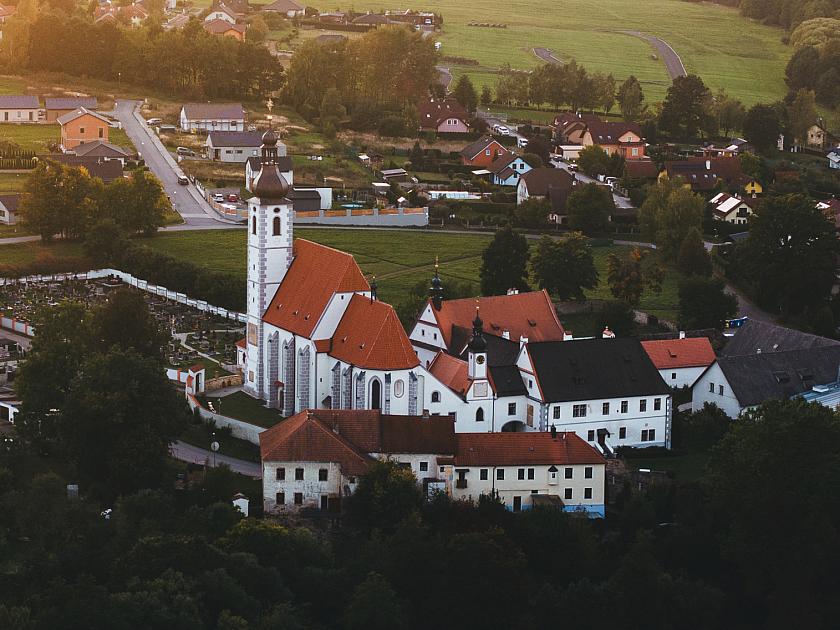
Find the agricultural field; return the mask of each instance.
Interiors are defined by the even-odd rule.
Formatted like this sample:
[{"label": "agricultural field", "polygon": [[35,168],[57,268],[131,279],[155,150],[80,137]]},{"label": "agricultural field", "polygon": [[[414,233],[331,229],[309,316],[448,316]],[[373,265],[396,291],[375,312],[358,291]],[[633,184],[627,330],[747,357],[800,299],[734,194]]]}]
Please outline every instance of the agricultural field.
[{"label": "agricultural field", "polygon": [[[722,87],[749,105],[756,102],[777,100],[785,94],[784,67],[793,50],[782,43],[783,31],[741,17],[736,10],[708,3],[691,3],[678,0],[600,0],[595,7],[590,0],[565,0],[560,4],[552,0],[515,0],[502,6],[475,0],[411,0],[394,4],[392,8],[434,9],[444,17],[443,33],[434,35],[442,44],[441,54],[477,60],[482,66],[453,66],[454,74],[468,73],[481,85],[495,83],[495,75],[490,71],[507,62],[514,68],[529,69],[541,63],[532,52],[533,47],[548,47],[560,60],[574,58],[592,71],[611,72],[620,80],[634,73],[642,82],[650,101],[661,100],[669,82],[662,60],[652,58],[653,48],[643,40],[618,32],[635,30],[660,37],[669,43],[681,57],[688,71],[699,74],[713,90]],[[380,0],[362,0],[342,5],[358,11],[382,9]],[[335,0],[311,0],[310,5],[323,10],[335,9]],[[505,24],[505,28],[468,26],[472,22]]]}]

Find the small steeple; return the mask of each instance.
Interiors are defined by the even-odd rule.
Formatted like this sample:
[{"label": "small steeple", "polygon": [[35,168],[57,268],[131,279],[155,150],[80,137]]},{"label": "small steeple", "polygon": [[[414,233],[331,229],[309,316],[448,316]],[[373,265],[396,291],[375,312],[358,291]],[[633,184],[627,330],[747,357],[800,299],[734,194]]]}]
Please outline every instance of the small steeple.
[{"label": "small steeple", "polygon": [[442,305],[443,295],[443,289],[441,280],[439,276],[439,265],[438,258],[436,255],[435,264],[435,271],[429,292],[429,296],[435,309],[436,310],[440,310]]},{"label": "small steeple", "polygon": [[372,280],[370,284],[371,295],[370,300],[372,302],[377,300],[377,288],[378,288],[375,275],[373,275]]},{"label": "small steeple", "polygon": [[483,322],[480,317],[479,312],[480,308],[478,304],[478,300],[476,300],[476,313],[473,325],[472,336],[468,343],[468,347],[471,352],[478,353],[482,353],[486,351],[486,341],[483,335]]}]

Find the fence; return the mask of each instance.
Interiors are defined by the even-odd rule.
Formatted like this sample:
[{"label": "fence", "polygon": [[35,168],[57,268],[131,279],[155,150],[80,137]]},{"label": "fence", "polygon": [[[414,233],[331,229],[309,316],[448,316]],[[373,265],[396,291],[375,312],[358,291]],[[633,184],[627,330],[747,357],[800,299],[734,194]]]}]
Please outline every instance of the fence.
[{"label": "fence", "polygon": [[357,226],[406,226],[423,227],[429,224],[429,211],[427,207],[419,207],[417,208],[351,208],[331,210],[305,211],[296,212],[294,220],[296,224],[315,224]]},{"label": "fence", "polygon": [[218,427],[227,427],[231,429],[232,436],[259,445],[259,434],[266,430],[265,428],[219,414],[210,411],[202,406],[196,397],[190,394],[186,397],[191,410],[198,409],[201,418],[212,421]]}]

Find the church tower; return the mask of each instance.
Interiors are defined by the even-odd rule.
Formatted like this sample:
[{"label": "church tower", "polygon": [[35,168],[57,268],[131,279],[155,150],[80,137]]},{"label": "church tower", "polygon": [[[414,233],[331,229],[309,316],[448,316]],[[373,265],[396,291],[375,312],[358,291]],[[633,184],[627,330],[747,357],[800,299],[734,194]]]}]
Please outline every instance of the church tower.
[{"label": "church tower", "polygon": [[473,322],[473,328],[472,335],[468,343],[468,377],[472,380],[487,380],[487,343],[483,335],[483,322],[479,315],[479,308],[477,305],[475,318]]},{"label": "church tower", "polygon": [[268,340],[264,333],[263,316],[287,272],[293,256],[293,211],[291,202],[287,198],[290,187],[277,167],[277,135],[270,129],[262,135],[261,156],[261,168],[252,185],[253,196],[248,203],[247,294],[247,372],[245,376],[245,387],[258,398],[267,399],[270,386],[265,381],[269,351],[266,347]]}]

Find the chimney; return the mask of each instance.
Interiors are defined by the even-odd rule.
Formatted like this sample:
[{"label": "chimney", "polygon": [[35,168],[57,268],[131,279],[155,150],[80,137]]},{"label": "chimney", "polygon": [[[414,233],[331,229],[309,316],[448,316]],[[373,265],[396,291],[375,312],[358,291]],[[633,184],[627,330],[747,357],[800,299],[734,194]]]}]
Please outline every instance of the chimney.
[{"label": "chimney", "polygon": [[502,338],[508,340],[510,339],[510,331],[506,329],[502,331]]},{"label": "chimney", "polygon": [[686,336],[685,331],[679,331],[679,339],[685,339]]},{"label": "chimney", "polygon": [[516,288],[509,288],[507,291],[507,295],[517,295],[519,294],[519,290]]}]

